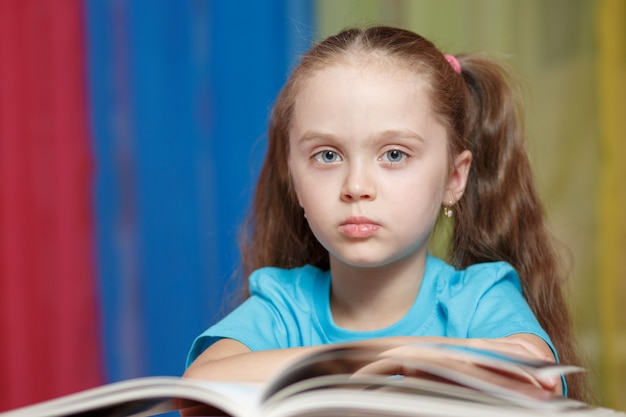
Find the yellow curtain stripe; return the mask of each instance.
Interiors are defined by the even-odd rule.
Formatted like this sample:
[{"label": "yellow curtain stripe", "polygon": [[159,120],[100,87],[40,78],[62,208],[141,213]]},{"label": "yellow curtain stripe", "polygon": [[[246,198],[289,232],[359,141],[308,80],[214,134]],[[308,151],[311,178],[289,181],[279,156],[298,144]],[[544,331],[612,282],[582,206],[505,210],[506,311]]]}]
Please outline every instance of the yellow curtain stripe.
[{"label": "yellow curtain stripe", "polygon": [[619,346],[621,337],[619,324],[622,319],[619,306],[620,282],[626,278],[624,269],[626,225],[624,218],[626,211],[626,188],[623,183],[626,176],[623,157],[626,153],[626,143],[621,135],[625,114],[624,96],[625,90],[624,62],[626,14],[626,3],[622,0],[602,0],[599,4],[597,25],[599,46],[598,65],[598,74],[601,140],[601,161],[599,223],[599,273],[597,279],[602,328],[602,364],[604,377],[603,392],[604,401],[608,406],[617,407],[623,393],[620,388],[623,368],[623,354]]}]

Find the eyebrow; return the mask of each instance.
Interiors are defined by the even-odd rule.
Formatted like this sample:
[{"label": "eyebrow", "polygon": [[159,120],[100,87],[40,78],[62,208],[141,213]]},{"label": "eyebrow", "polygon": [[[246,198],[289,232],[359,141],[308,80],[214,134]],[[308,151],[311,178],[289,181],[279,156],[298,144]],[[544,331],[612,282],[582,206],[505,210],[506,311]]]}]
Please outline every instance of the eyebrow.
[{"label": "eyebrow", "polygon": [[[400,137],[411,139],[414,139],[420,142],[425,142],[424,137],[413,131],[408,129],[404,129],[398,130],[390,129],[378,133],[374,136],[375,140],[391,140],[395,138]],[[314,140],[331,141],[337,140],[337,136],[332,134],[314,131],[307,131],[296,140],[300,144],[309,142]]]},{"label": "eyebrow", "polygon": [[399,137],[411,139],[414,139],[420,142],[425,142],[425,138],[413,130],[405,129],[399,130],[388,130],[384,131],[377,135],[380,139],[388,139],[388,140]]},{"label": "eyebrow", "polygon": [[325,141],[336,140],[336,136],[332,134],[313,131],[307,131],[297,139],[297,143],[301,144],[309,142],[315,140],[321,139]]}]

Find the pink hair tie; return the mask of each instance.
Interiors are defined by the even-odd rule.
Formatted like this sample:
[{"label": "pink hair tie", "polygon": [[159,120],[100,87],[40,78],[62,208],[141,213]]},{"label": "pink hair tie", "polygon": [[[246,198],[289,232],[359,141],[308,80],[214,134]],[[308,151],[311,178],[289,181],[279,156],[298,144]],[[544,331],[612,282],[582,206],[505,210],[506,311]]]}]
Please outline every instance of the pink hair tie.
[{"label": "pink hair tie", "polygon": [[458,60],[454,55],[446,54],[444,56],[445,58],[449,63],[453,69],[457,74],[461,74],[461,65]]}]

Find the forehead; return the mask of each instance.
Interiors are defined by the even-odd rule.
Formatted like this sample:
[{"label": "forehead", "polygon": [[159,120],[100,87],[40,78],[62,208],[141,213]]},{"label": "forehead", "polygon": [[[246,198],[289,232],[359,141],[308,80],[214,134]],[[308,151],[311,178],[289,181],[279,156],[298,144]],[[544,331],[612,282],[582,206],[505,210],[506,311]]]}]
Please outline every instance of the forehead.
[{"label": "forehead", "polygon": [[351,51],[324,61],[319,62],[307,71],[304,76],[302,81],[304,85],[322,74],[336,73],[344,71],[353,71],[362,74],[368,74],[374,76],[396,78],[404,80],[413,83],[418,82],[423,85],[425,77],[422,76],[416,65],[412,65],[406,60],[399,57],[395,57],[380,51]]},{"label": "forehead", "polygon": [[296,141],[298,137],[309,136],[313,133],[326,134],[349,139],[374,137],[385,131],[411,131],[424,138],[445,139],[445,130],[434,113],[427,92],[426,84],[420,76],[399,66],[388,65],[382,62],[352,62],[346,63],[338,63],[318,70],[311,74],[297,94],[288,136]]},{"label": "forehead", "polygon": [[349,57],[341,59],[334,63],[311,71],[300,83],[299,90],[295,96],[295,113],[304,106],[308,108],[315,106],[319,107],[330,106],[336,110],[342,103],[352,107],[376,107],[382,104],[378,100],[391,104],[410,107],[414,110],[418,107],[420,111],[431,111],[430,100],[427,85],[423,76],[401,64],[395,59],[384,59],[380,57],[359,55],[353,58]]}]

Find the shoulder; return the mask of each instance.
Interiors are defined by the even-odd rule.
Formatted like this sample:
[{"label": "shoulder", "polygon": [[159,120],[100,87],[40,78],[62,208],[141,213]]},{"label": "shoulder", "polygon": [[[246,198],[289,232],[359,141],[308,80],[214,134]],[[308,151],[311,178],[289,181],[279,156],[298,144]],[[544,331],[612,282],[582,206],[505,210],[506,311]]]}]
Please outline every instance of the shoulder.
[{"label": "shoulder", "polygon": [[510,283],[521,291],[521,285],[518,273],[511,264],[503,261],[497,262],[488,262],[475,264],[460,272],[461,279],[464,283],[472,285],[493,285],[497,283]]},{"label": "shoulder", "polygon": [[486,292],[492,287],[502,285],[516,291],[521,292],[521,285],[518,274],[511,264],[501,261],[480,263],[469,266],[465,269],[457,269],[443,261],[434,257],[429,257],[428,266],[428,270],[437,275],[437,292],[441,295],[452,297],[461,293],[465,293],[470,292],[478,294]]}]

